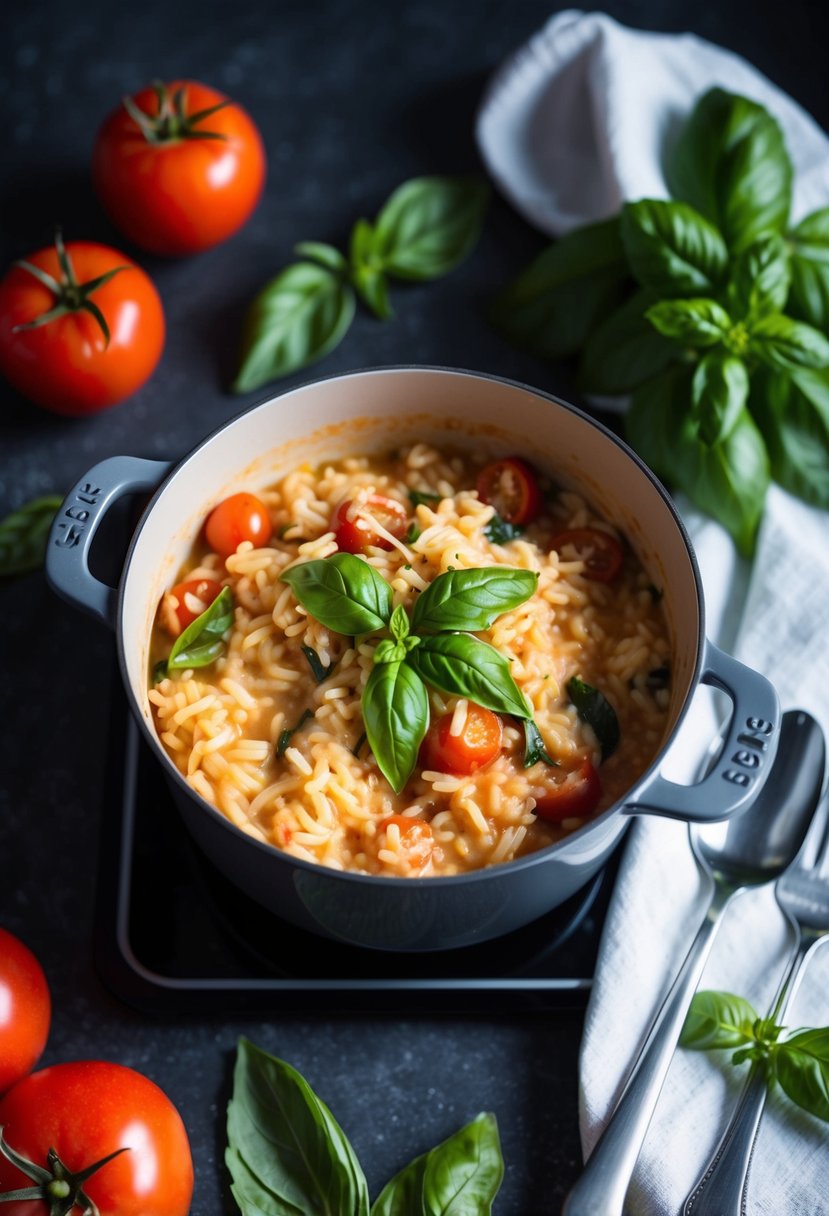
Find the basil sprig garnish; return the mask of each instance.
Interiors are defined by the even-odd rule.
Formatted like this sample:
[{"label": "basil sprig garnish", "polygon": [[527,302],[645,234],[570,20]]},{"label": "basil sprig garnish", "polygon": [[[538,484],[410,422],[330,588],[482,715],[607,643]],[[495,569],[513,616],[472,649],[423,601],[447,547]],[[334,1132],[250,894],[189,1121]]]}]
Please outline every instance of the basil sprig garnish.
[{"label": "basil sprig garnish", "polygon": [[301,1212],[345,1216],[488,1216],[503,1177],[503,1163],[495,1115],[482,1113],[449,1138],[413,1160],[388,1182],[371,1207],[365,1176],[354,1149],[332,1113],[297,1070],[243,1038],[238,1043],[231,1100],[228,1106],[226,1163],[232,1179],[232,1194],[243,1216],[296,1216]]},{"label": "basil sprig garnish", "polygon": [[451,695],[463,696],[495,712],[510,715],[530,724],[525,764],[548,758],[533,734],[532,708],[511,675],[509,661],[494,647],[473,635],[489,628],[502,613],[520,605],[534,593],[539,577],[533,572],[501,566],[448,571],[436,577],[416,601],[411,620],[402,605],[392,608],[391,588],[372,566],[354,555],[339,553],[289,568],[282,576],[306,610],[328,629],[363,636],[387,629],[390,636],[379,639],[373,654],[374,664],[363,692],[362,709],[366,735],[380,769],[397,794],[402,790],[415,768],[418,751],[429,724],[428,684]]},{"label": "basil sprig garnish", "polygon": [[154,678],[159,679],[171,671],[209,666],[224,652],[227,634],[234,624],[234,603],[231,589],[225,586],[216,598],[176,639],[163,667],[159,663],[154,671]]},{"label": "basil sprig garnish", "polygon": [[627,203],[617,217],[577,230],[555,243],[506,289],[495,310],[495,321],[512,340],[547,358],[580,353],[580,379],[583,390],[604,395],[632,394],[625,436],[659,476],[725,525],[742,553],[751,556],[770,479],[814,505],[829,509],[829,206],[814,212],[788,231],[794,173],[779,124],[759,103],[715,87],[700,98],[674,144],[665,166],[673,200],[644,199]]},{"label": "basil sprig garnish", "polygon": [[34,500],[8,515],[0,521],[0,576],[18,575],[40,568],[43,563],[49,530],[63,499],[58,496],[45,496]]},{"label": "basil sprig garnish", "polygon": [[829,1122],[829,1028],[802,1028],[789,1033],[772,1018],[760,1018],[746,999],[729,993],[708,990],[697,993],[693,998],[680,1039],[680,1046],[695,1050],[733,1050],[732,1064],[754,1061],[764,1068],[769,1089],[777,1082],[789,1098],[800,1107],[825,1122]]},{"label": "basil sprig garnish", "polygon": [[294,247],[301,260],[285,268],[259,292],[249,310],[244,325],[240,367],[232,386],[234,392],[249,392],[312,363],[326,355],[340,343],[353,319],[358,298],[378,319],[385,320],[394,315],[389,298],[389,279],[426,281],[446,275],[469,255],[479,236],[489,195],[488,186],[477,179],[435,176],[412,179],[394,191],[373,223],[359,218],[351,230],[348,258],[332,245],[313,241],[301,242]]},{"label": "basil sprig garnish", "polygon": [[599,743],[602,761],[606,760],[615,750],[618,745],[620,734],[618,719],[615,711],[606,698],[599,690],[575,676],[569,679],[566,686],[567,691],[580,719],[589,725],[593,730]]}]

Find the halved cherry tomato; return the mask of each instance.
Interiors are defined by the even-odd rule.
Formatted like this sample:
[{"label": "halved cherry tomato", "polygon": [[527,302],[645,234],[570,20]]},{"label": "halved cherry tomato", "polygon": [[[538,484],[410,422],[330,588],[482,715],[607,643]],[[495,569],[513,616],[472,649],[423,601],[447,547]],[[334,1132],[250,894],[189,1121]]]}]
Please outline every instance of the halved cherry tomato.
[{"label": "halved cherry tomato", "polygon": [[178,620],[179,633],[189,626],[216,598],[222,590],[222,584],[214,579],[201,578],[182,582],[173,587],[169,593],[176,601],[175,613]]},{"label": "halved cherry tomato", "polygon": [[364,507],[367,515],[372,515],[383,528],[398,539],[404,538],[408,524],[408,517],[404,506],[396,500],[380,494],[371,494],[362,503],[350,499],[343,501],[335,510],[331,523],[339,550],[353,554],[364,553],[371,546],[388,550],[393,547],[389,541],[374,530],[369,520],[360,515],[360,508]]},{"label": "halved cherry tomato", "polygon": [[565,546],[570,545],[578,552],[585,562],[584,576],[589,579],[605,583],[613,581],[620,573],[624,560],[624,550],[622,544],[615,537],[600,529],[586,527],[558,532],[553,539],[553,547],[560,552]]},{"label": "halved cherry tomato", "polygon": [[398,828],[400,837],[400,847],[407,860],[414,865],[423,866],[428,862],[432,854],[435,843],[431,825],[423,819],[402,815],[393,815],[380,824],[381,830],[387,830],[392,824]]},{"label": "halved cherry tomato", "polygon": [[543,784],[532,785],[532,794],[536,801],[535,812],[538,817],[555,823],[568,818],[585,818],[592,814],[601,798],[602,786],[598,772],[590,760],[586,759],[580,767],[557,780],[556,776],[557,770],[549,767],[545,771]]},{"label": "halved cherry tomato", "polygon": [[517,457],[507,457],[487,464],[478,475],[477,489],[480,500],[494,506],[498,514],[505,522],[518,525],[529,524],[540,512],[544,503],[534,470],[525,461]]},{"label": "halved cherry tomato", "polygon": [[242,541],[251,541],[256,548],[266,544],[272,534],[272,525],[266,506],[252,493],[241,492],[231,496],[218,504],[208,516],[205,526],[206,539],[212,550],[224,558],[233,555]]},{"label": "halved cherry tomato", "polygon": [[498,715],[486,708],[470,702],[467,709],[466,719],[460,733],[456,735],[451,734],[453,714],[442,715],[430,728],[424,740],[421,753],[421,768],[458,775],[470,775],[492,763],[502,748],[502,722]]},{"label": "halved cherry tomato", "polygon": [[44,1049],[50,1027],[51,1007],[49,988],[40,964],[27,946],[11,933],[0,928],[0,1094],[8,1089],[30,1072]]}]

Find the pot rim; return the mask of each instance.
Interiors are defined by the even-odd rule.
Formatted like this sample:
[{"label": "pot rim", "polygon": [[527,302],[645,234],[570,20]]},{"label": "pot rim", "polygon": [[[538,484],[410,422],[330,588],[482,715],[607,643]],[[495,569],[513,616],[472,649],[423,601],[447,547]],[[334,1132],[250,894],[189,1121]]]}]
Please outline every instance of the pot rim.
[{"label": "pot rim", "polygon": [[[135,528],[125,556],[117,594],[116,627],[118,666],[132,712],[146,741],[164,764],[166,776],[232,835],[275,859],[274,864],[284,864],[340,882],[399,890],[407,888],[422,889],[425,885],[446,887],[461,886],[480,881],[485,876],[489,881],[532,868],[563,852],[576,840],[582,840],[591,827],[626,812],[626,800],[661,766],[683,722],[699,684],[705,653],[705,608],[701,575],[688,531],[665,487],[633,449],[605,424],[556,395],[508,377],[461,368],[424,364],[390,364],[330,373],[272,392],[208,433],[169,470],[148,501]],[[455,875],[412,877],[375,875],[335,869],[284,853],[275,846],[246,834],[193,789],[170,761],[137,704],[128,674],[124,631],[122,627],[127,572],[142,530],[166,484],[204,447],[218,435],[232,427],[242,417],[288,395],[328,381],[399,372],[428,372],[496,382],[544,399],[576,415],[605,436],[626,454],[658,493],[677,527],[690,565],[696,591],[698,619],[695,660],[687,694],[669,734],[653,761],[619,801],[569,836],[542,849],[504,863]]]}]

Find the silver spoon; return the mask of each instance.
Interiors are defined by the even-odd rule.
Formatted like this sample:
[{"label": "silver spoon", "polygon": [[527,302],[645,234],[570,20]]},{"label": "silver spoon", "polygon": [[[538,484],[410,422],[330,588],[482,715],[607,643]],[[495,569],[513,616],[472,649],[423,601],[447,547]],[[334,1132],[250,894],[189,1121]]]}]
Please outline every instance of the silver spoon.
[{"label": "silver spoon", "polygon": [[566,1199],[561,1216],[621,1216],[625,1195],[672,1058],[692,998],[701,977],[722,914],[732,899],[746,890],[776,880],[797,856],[818,802],[824,774],[825,744],[821,726],[808,714],[800,710],[784,713],[778,750],[766,784],[748,809],[728,822],[689,826],[690,843],[700,870],[708,876],[710,896],[702,923],[684,962],[647,1035],[616,1106],[581,1175]]}]

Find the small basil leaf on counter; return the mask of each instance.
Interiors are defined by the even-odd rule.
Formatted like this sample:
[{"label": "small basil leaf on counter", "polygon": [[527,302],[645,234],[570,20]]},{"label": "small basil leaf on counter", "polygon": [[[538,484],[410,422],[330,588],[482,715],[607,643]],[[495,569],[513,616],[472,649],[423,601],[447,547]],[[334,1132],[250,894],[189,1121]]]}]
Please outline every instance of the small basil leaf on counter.
[{"label": "small basil leaf on counter", "polygon": [[425,1210],[423,1204],[423,1180],[428,1154],[423,1154],[413,1160],[389,1181],[378,1196],[371,1208],[371,1216],[422,1216]]},{"label": "small basil leaf on counter", "polygon": [[290,745],[293,737],[299,731],[300,731],[306,722],[314,717],[314,712],[310,709],[306,708],[301,715],[293,727],[284,729],[279,735],[276,748],[276,755],[279,757],[283,756],[285,752]]},{"label": "small basil leaf on counter", "polygon": [[780,127],[772,116],[758,103],[714,87],[703,95],[680,132],[666,166],[666,174],[671,194],[694,206],[719,229],[730,249],[739,252],[767,231],[782,231],[787,223],[791,202],[793,171]]},{"label": "small basil leaf on counter", "polygon": [[478,704],[494,711],[525,719],[531,716],[530,706],[511,675],[509,662],[492,646],[467,633],[444,633],[423,637],[419,646],[410,652],[406,661],[425,682],[446,693],[466,697]]},{"label": "small basil leaf on counter", "polygon": [[294,251],[300,258],[313,260],[332,271],[344,274],[348,269],[348,263],[345,257],[338,249],[326,243],[311,241],[306,241],[298,244],[294,247]]},{"label": "small basil leaf on counter", "polygon": [[524,529],[522,525],[514,524],[505,520],[496,512],[483,530],[485,535],[489,541],[496,544],[503,545],[517,538],[523,534]]},{"label": "small basil leaf on counter", "polygon": [[564,236],[544,250],[498,297],[490,312],[491,321],[509,340],[543,358],[556,359],[575,354],[600,322],[621,303],[630,278],[620,232],[619,218],[615,217],[600,223],[588,225]]},{"label": "small basil leaf on counter", "polygon": [[567,691],[580,719],[592,728],[600,747],[603,763],[613,753],[618,745],[620,734],[618,719],[615,711],[606,698],[601,692],[574,675],[566,684]]},{"label": "small basil leaf on counter", "polygon": [[335,661],[325,665],[322,663],[318,654],[314,648],[303,644],[301,650],[308,662],[315,680],[319,684],[326,680],[336,665]]},{"label": "small basil leaf on counter", "polygon": [[232,590],[225,586],[214,601],[176,638],[166,662],[168,671],[205,667],[214,662],[225,650],[225,636],[232,627],[234,620],[234,606]]},{"label": "small basil leaf on counter", "polygon": [[800,1107],[825,1122],[829,1122],[829,1028],[802,1030],[773,1047],[772,1054],[774,1073],[787,1096]]},{"label": "small basil leaf on counter", "polygon": [[441,501],[441,495],[434,492],[414,490],[413,489],[408,491],[408,497],[413,507],[423,504],[431,507]]},{"label": "small basil leaf on counter", "polygon": [[309,365],[331,351],[342,339],[352,321],[355,309],[355,298],[352,288],[328,268],[309,261],[303,261],[287,267],[260,292],[251,305],[244,324],[240,367],[232,386],[234,392],[246,393]]},{"label": "small basil leaf on counter", "polygon": [[379,320],[388,320],[394,315],[394,311],[390,304],[388,281],[383,271],[370,266],[360,265],[351,270],[351,282],[361,300]]},{"label": "small basil leaf on counter", "polygon": [[692,398],[693,416],[697,423],[699,436],[702,442],[710,446],[719,442],[728,436],[734,428],[746,405],[749,389],[749,376],[745,363],[739,358],[724,351],[714,350],[706,353],[697,365],[692,382]]},{"label": "small basil leaf on counter", "polygon": [[227,1114],[228,1147],[224,1158],[233,1180],[232,1193],[244,1216],[295,1216],[299,1213],[335,1213],[339,1216],[369,1216],[368,1186],[354,1150],[330,1111],[296,1070],[243,1038],[238,1043],[232,1095]]},{"label": "small basil leaf on counter", "polygon": [[411,624],[415,631],[466,631],[473,632],[488,629],[499,615],[518,606],[531,597],[537,587],[538,575],[531,571],[496,565],[490,567],[448,571],[437,576],[416,600]]},{"label": "small basil leaf on counter", "polygon": [[789,293],[791,274],[789,258],[785,242],[778,233],[770,233],[760,238],[742,252],[737,259],[728,287],[728,299],[735,317],[753,320],[769,313],[778,313],[783,310]]},{"label": "small basil leaf on counter", "polygon": [[799,322],[780,314],[772,314],[760,319],[751,326],[749,346],[752,353],[769,366],[781,370],[797,370],[803,368],[823,368],[829,366],[829,340],[815,328],[803,322]]},{"label": "small basil leaf on counter", "polygon": [[723,342],[731,329],[732,321],[725,309],[713,299],[700,298],[693,299],[664,300],[653,305],[644,313],[648,321],[663,336],[694,347],[707,347]]},{"label": "small basil leaf on counter", "polygon": [[44,496],[29,502],[0,521],[0,576],[19,575],[42,567],[50,527],[63,500],[60,496]]},{"label": "small basil leaf on counter", "polygon": [[727,992],[705,990],[696,993],[693,998],[679,1040],[680,1046],[696,1050],[703,1050],[735,1048],[754,1041],[754,1024],[758,1016],[750,1003],[743,998]]},{"label": "small basil leaf on counter", "polygon": [[786,311],[797,319],[802,320],[825,332],[829,331],[829,206],[815,212],[804,218],[788,236],[791,250],[791,286]]},{"label": "small basil leaf on counter", "polygon": [[528,768],[540,762],[550,766],[559,767],[559,762],[552,758],[547,751],[541,734],[536,724],[532,718],[524,719],[525,749],[523,761],[523,767]]},{"label": "small basil leaf on counter", "polygon": [[773,478],[789,491],[815,506],[829,510],[829,370],[803,369],[793,373],[758,371],[752,379],[751,411],[759,427],[768,450]]},{"label": "small basil leaf on counter", "polygon": [[492,1113],[483,1113],[470,1123],[427,1154],[423,1177],[422,1196],[424,1216],[488,1216],[502,1181],[504,1169],[496,1119]]},{"label": "small basil leaf on counter", "polygon": [[291,586],[298,601],[321,624],[339,633],[356,636],[374,632],[388,623],[392,612],[392,595],[390,586],[368,563],[352,554],[336,553],[329,557],[296,564],[282,573],[281,580]]},{"label": "small basil leaf on counter", "polygon": [[677,345],[657,332],[644,315],[658,300],[657,294],[649,289],[641,289],[601,323],[589,338],[583,349],[580,367],[580,380],[583,390],[590,393],[614,395],[630,392],[643,381],[665,369],[678,353]]},{"label": "small basil leaf on counter", "polygon": [[423,281],[439,277],[454,269],[471,251],[479,237],[489,196],[489,187],[483,182],[473,178],[421,177],[405,182],[390,197],[376,219],[372,242],[372,253],[383,270],[397,278]]},{"label": "small basil leaf on counter", "polygon": [[652,288],[663,296],[700,296],[715,293],[725,275],[728,263],[728,250],[718,230],[694,208],[687,204],[653,199],[624,204],[621,219],[621,232],[630,268],[642,286]]},{"label": "small basil leaf on counter", "polygon": [[415,767],[419,748],[429,724],[429,705],[427,692],[420,677],[407,661],[396,660],[377,664],[372,667],[362,695],[362,711],[367,739],[379,767],[396,794],[401,792]]}]

